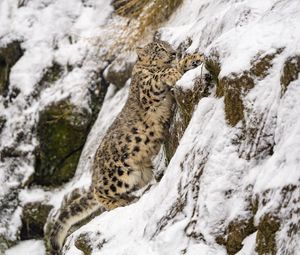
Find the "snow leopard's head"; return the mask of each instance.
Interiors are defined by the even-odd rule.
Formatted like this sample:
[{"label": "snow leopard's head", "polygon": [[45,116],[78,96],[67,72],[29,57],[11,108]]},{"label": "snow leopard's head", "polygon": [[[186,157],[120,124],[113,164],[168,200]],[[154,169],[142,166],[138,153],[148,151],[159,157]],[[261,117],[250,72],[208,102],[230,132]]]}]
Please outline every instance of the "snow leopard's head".
[{"label": "snow leopard's head", "polygon": [[160,65],[173,64],[176,59],[176,51],[172,48],[170,44],[164,41],[158,40],[155,41],[150,43],[145,46],[145,47],[141,48],[137,48],[138,60],[144,64],[156,65]]}]

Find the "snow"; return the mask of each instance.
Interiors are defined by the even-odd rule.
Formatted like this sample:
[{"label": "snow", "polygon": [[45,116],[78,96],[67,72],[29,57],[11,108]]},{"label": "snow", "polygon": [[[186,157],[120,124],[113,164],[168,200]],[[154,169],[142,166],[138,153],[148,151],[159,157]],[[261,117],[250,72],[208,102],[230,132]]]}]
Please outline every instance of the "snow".
[{"label": "snow", "polygon": [[[155,235],[156,229],[155,227],[162,215],[166,215],[169,208],[177,197],[178,182],[182,181],[180,177],[181,172],[186,170],[180,169],[180,162],[187,157],[187,153],[202,140],[201,129],[192,128],[201,121],[202,128],[206,128],[207,122],[212,122],[209,124],[214,125],[220,118],[213,118],[217,113],[223,120],[223,104],[221,100],[217,100],[219,106],[215,108],[216,99],[210,99],[205,102],[200,101],[204,107],[198,107],[194,115],[190,125],[183,138],[184,144],[180,144],[166,171],[165,175],[159,184],[152,187],[151,191],[142,196],[137,203],[122,208],[118,208],[108,213],[104,213],[99,217],[96,218],[73,234],[70,243],[76,237],[76,233],[90,232],[95,233],[99,230],[106,234],[104,238],[109,241],[98,253],[96,250],[94,254],[111,254],[112,250],[117,254],[140,254],[143,250],[150,254],[175,254],[184,249],[187,242],[184,237],[183,230],[190,220],[191,211],[187,208],[184,216],[180,217],[173,222],[166,230],[154,238],[149,242],[148,237]],[[214,248],[212,254],[223,254],[222,249]],[[120,218],[120,212],[123,219],[116,224],[111,224],[116,218]],[[189,168],[192,166],[191,162],[187,161],[183,168]],[[73,254],[74,248],[65,253],[68,254]],[[188,156],[192,161],[192,158],[198,156],[194,154]],[[91,238],[96,240],[98,238],[92,234]],[[210,129],[214,133],[219,131],[216,129]],[[100,241],[99,239],[95,244],[96,247]],[[206,120],[202,120],[204,115]],[[194,165],[195,170],[198,165]],[[128,236],[133,237],[128,240]],[[133,224],[136,228],[132,229]],[[211,141],[208,138],[206,142]],[[134,236],[131,234],[134,230]],[[207,249],[212,249],[208,246]]]},{"label": "snow", "polygon": [[[34,151],[37,144],[36,138],[32,132],[35,128],[39,113],[46,106],[62,99],[69,98],[71,103],[84,108],[89,109],[88,87],[94,75],[104,63],[96,61],[100,53],[97,45],[90,41],[90,36],[96,37],[103,33],[104,26],[113,9],[109,1],[87,1],[73,0],[65,2],[53,0],[33,0],[29,1],[9,0],[1,0],[0,5],[0,48],[15,40],[20,41],[24,54],[13,67],[10,74],[9,95],[13,89],[19,89],[20,94],[4,107],[5,99],[0,95],[0,112],[7,120],[0,136],[0,149],[12,147],[25,154],[25,158],[16,159],[6,158],[0,161],[0,200],[4,199],[7,195],[25,183],[34,171]],[[39,82],[47,70],[55,62],[63,66],[70,65],[74,66],[73,70],[64,75],[56,82],[42,91],[39,97],[35,99],[33,95],[39,88]],[[17,222],[13,223],[11,216],[7,215],[0,220],[0,233],[14,240],[18,229]],[[6,225],[14,226],[14,234],[7,234]],[[17,141],[19,132],[25,132],[25,137],[21,143]],[[56,191],[63,196],[64,192]],[[14,169],[12,175],[9,169]],[[40,191],[36,188],[33,193]],[[23,2],[23,6],[17,7]],[[33,200],[38,199],[33,196]]]},{"label": "snow", "polygon": [[[298,0],[281,1],[271,0],[209,1],[185,0],[182,5],[160,30],[163,39],[168,41],[176,47],[189,38],[193,41],[186,52],[191,53],[198,51],[209,57],[216,50],[220,55],[221,72],[219,78],[235,73],[240,73],[250,68],[252,60],[259,55],[273,54],[283,49],[272,61],[272,65],[263,79],[255,78],[255,87],[243,96],[245,123],[239,123],[233,128],[226,121],[224,109],[224,98],[217,98],[214,93],[200,100],[196,107],[191,120],[169,165],[165,170],[165,157],[162,149],[156,160],[156,169],[166,172],[159,183],[152,182],[151,188],[136,203],[104,213],[77,230],[67,240],[64,255],[82,255],[73,243],[80,234],[87,233],[93,245],[93,255],[101,254],[132,255],[138,254],[161,255],[175,254],[226,255],[226,248],[216,243],[216,236],[224,235],[229,224],[233,221],[251,218],[249,204],[258,198],[258,209],[254,216],[254,225],[259,224],[260,218],[269,213],[275,213],[281,220],[281,226],[275,237],[279,254],[293,254],[300,250],[299,233],[289,236],[289,226],[299,226],[299,208],[293,201],[299,201],[300,157],[300,79],[290,83],[284,95],[279,81],[286,58],[299,54],[300,35],[297,30],[300,26],[300,4]],[[104,54],[112,43],[110,35],[104,27],[108,19],[112,24],[119,22],[118,18],[110,16],[112,8],[107,1],[88,1],[84,4],[76,0],[65,2],[51,0],[45,1],[32,0],[24,7],[16,9],[16,1],[3,0],[0,4],[0,24],[7,24],[0,28],[0,44],[4,44],[16,38],[24,38],[22,46],[27,52],[12,69],[11,84],[21,90],[21,94],[6,110],[0,105],[0,109],[9,120],[1,136],[1,146],[12,144],[15,138],[14,133],[20,127],[29,128],[34,125],[37,111],[52,102],[70,96],[73,103],[87,107],[86,80],[92,79],[92,72],[98,69],[96,60]],[[23,190],[19,196],[22,205],[30,201],[46,200],[58,210],[64,196],[77,187],[86,188],[90,185],[90,170],[96,150],[106,131],[127,100],[129,81],[126,86],[118,92],[114,86],[110,86],[101,111],[89,135],[82,153],[74,179],[62,188],[49,193],[40,189]],[[30,94],[45,71],[54,60],[63,65],[70,63],[76,67],[50,87],[42,91],[40,101],[35,102],[23,113],[24,97]],[[33,247],[30,253],[34,255],[45,254],[40,241],[26,241],[7,251],[6,255],[24,253]],[[200,74],[204,75],[207,71],[201,66],[186,73],[176,85],[184,90],[192,90],[195,78]],[[242,249],[236,254],[241,255],[255,254],[256,231],[244,239]],[[7,181],[4,170],[0,174],[0,194],[4,196],[11,188],[19,185],[19,179],[12,178]],[[33,170],[33,158],[18,167],[23,182]],[[18,208],[12,218],[15,222],[10,230],[0,229],[0,233],[13,236],[20,224],[18,217],[22,209]],[[23,151],[32,151],[36,143],[34,136],[29,143],[19,145]],[[284,197],[281,190],[289,185],[297,186],[288,199]],[[99,36],[102,43],[107,40],[107,44],[98,49],[91,42],[94,35]],[[245,130],[255,130],[253,137],[247,137]],[[11,162],[0,163],[0,167],[6,170]],[[114,70],[123,70],[120,64]],[[281,207],[283,199],[288,206]],[[268,146],[272,146],[272,154],[268,150]],[[268,199],[262,204],[265,195]],[[116,35],[122,32],[114,31]]]},{"label": "snow", "polygon": [[300,90],[300,86],[299,81],[290,85],[289,89],[283,97],[280,104],[278,104],[278,116],[276,128],[274,136],[276,143],[275,151],[273,157],[268,160],[263,164],[254,169],[257,173],[255,187],[255,191],[258,193],[265,189],[270,189],[290,184],[298,184],[300,176],[299,167],[300,159],[299,155],[300,141],[300,121],[297,117],[300,113],[300,106],[299,102]]},{"label": "snow", "polygon": [[116,92],[116,88],[114,86],[110,86],[106,95],[105,101],[96,121],[88,136],[79,160],[77,170],[73,179],[73,180],[66,184],[61,188],[59,188],[54,191],[45,191],[39,188],[29,189],[25,189],[20,192],[19,197],[22,204],[30,202],[46,201],[46,202],[54,207],[54,212],[60,207],[64,197],[72,191],[77,188],[85,189],[89,187],[91,182],[91,172],[90,172],[94,156],[99,145],[107,129],[121,110],[126,101],[128,92],[128,84],[124,88]]},{"label": "snow", "polygon": [[11,224],[7,225],[9,224],[0,227],[0,233],[5,233],[9,240],[10,238],[12,241],[15,235],[18,231],[20,228],[22,224],[20,217],[21,211],[22,213],[22,209],[19,205],[12,214],[11,216],[10,214],[11,220]]},{"label": "snow", "polygon": [[40,202],[46,200],[48,196],[47,192],[40,188],[35,188],[37,189],[24,189],[20,192],[19,196],[20,202],[21,200],[22,205],[24,205],[30,202]]},{"label": "snow", "polygon": [[[97,250],[95,243],[93,254],[139,254],[143,250],[150,254],[180,254],[187,246],[187,254],[226,254],[224,248],[216,244],[214,237],[224,229],[232,221],[238,219],[247,219],[249,215],[247,199],[268,189],[280,189],[288,184],[299,184],[299,161],[298,157],[300,150],[298,135],[299,131],[298,119],[300,106],[295,101],[298,96],[299,80],[289,85],[288,92],[281,97],[280,75],[284,61],[290,56],[299,53],[295,47],[300,38],[294,28],[299,26],[299,4],[296,0],[288,3],[272,1],[240,1],[236,2],[228,1],[186,1],[165,27],[161,29],[162,37],[177,46],[189,36],[193,41],[187,52],[204,51],[207,55],[216,48],[220,52],[221,70],[220,77],[234,72],[238,73],[250,68],[251,61],[258,53],[269,54],[275,53],[278,48],[285,47],[284,52],[274,60],[268,76],[264,79],[255,81],[255,88],[251,90],[243,100],[245,105],[246,127],[257,125],[254,119],[261,115],[263,123],[254,141],[243,140],[239,146],[231,142],[241,135],[240,122],[234,129],[228,126],[225,121],[223,100],[212,97],[201,99],[173,157],[160,183],[152,186],[151,190],[136,203],[101,215],[77,231],[68,239],[68,243],[72,243],[80,233],[89,233],[91,240],[97,240],[99,230],[101,239],[110,240]],[[262,155],[256,159],[254,154],[258,146],[264,146],[258,139],[269,139],[263,135],[274,137],[274,153],[270,156]],[[268,205],[259,209],[256,216],[256,223],[262,215],[275,209],[281,201],[276,190]],[[185,74],[177,85],[185,89],[192,89],[193,81],[200,67]],[[244,240],[244,246],[239,254],[254,254],[255,232]],[[168,216],[177,200],[182,199],[186,203],[183,211],[170,218]],[[189,240],[187,231],[201,232],[203,240]],[[192,191],[190,183],[200,174],[199,191]],[[296,235],[285,250],[297,251]],[[284,243],[287,224],[278,234]],[[240,152],[253,154],[253,160],[247,160]],[[298,218],[288,220],[287,215],[280,215],[289,222],[294,222]],[[189,231],[188,225],[193,219],[195,223]],[[251,194],[247,189],[249,185],[254,186]],[[74,246],[64,254],[72,254]],[[226,198],[226,191],[234,192]]]},{"label": "snow", "polygon": [[185,91],[187,90],[191,90],[193,87],[193,80],[194,82],[196,78],[199,77],[199,73],[201,73],[201,75],[203,75],[208,72],[204,69],[204,67],[202,63],[201,65],[196,68],[193,69],[186,72],[176,84],[176,85]]},{"label": "snow", "polygon": [[257,233],[258,232],[254,232],[254,233],[250,235],[243,240],[243,248],[235,255],[256,255],[257,253],[255,251],[255,241]]},{"label": "snow", "polygon": [[45,255],[46,253],[43,243],[43,241],[39,240],[29,240],[27,241],[23,241],[21,242],[17,245],[9,249],[5,252],[5,255],[20,255],[18,254],[27,255]]}]

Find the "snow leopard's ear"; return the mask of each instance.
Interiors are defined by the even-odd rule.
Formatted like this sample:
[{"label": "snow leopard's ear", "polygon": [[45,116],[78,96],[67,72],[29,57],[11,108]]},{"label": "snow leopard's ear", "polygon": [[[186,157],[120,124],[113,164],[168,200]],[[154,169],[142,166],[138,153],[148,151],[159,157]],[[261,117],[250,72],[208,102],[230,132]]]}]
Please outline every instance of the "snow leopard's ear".
[{"label": "snow leopard's ear", "polygon": [[139,60],[140,60],[146,57],[147,53],[146,55],[145,49],[141,47],[137,47],[136,50]]},{"label": "snow leopard's ear", "polygon": [[153,37],[153,42],[160,42],[161,40],[156,36]]},{"label": "snow leopard's ear", "polygon": [[161,33],[157,31],[156,31],[153,36],[153,42],[160,42],[161,41],[160,37],[161,39]]}]

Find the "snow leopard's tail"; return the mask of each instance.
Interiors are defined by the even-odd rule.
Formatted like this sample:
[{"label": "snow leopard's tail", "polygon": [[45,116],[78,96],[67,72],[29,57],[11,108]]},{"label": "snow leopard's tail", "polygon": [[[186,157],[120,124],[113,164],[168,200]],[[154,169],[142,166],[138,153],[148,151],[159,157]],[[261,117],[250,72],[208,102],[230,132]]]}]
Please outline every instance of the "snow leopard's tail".
[{"label": "snow leopard's tail", "polygon": [[94,197],[93,192],[90,190],[80,193],[79,190],[74,190],[71,195],[63,204],[54,222],[51,222],[45,226],[45,235],[47,251],[47,254],[52,255],[57,255],[61,249],[69,231],[72,226],[87,218],[92,214],[98,211],[100,212],[101,206]]}]

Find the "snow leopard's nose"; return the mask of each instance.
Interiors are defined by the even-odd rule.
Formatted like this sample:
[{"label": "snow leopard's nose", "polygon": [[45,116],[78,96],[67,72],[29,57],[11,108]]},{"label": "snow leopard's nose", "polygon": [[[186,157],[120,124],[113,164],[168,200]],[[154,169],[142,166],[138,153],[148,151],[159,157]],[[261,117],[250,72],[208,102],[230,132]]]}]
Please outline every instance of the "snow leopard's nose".
[{"label": "snow leopard's nose", "polygon": [[192,66],[194,67],[198,67],[201,63],[202,65],[202,61],[200,60],[196,60],[192,62]]}]

